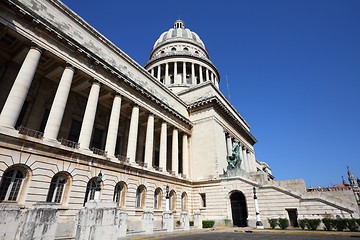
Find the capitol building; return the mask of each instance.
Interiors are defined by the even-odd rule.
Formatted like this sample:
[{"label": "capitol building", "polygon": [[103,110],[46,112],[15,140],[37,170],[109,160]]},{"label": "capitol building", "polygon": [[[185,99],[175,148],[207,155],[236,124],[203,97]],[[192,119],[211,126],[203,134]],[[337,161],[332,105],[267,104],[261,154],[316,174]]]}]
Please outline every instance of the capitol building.
[{"label": "capitol building", "polygon": [[[249,124],[224,96],[218,87],[222,76],[209,57],[205,42],[180,19],[168,24],[170,29],[159,34],[145,66],[140,65],[60,1],[56,0],[8,0],[0,2],[0,218],[0,235],[5,237],[22,236],[22,229],[30,228],[21,218],[37,218],[37,226],[44,226],[51,222],[52,239],[78,238],[81,215],[88,208],[112,210],[126,226],[125,232],[151,232],[160,229],[189,228],[187,221],[194,221],[195,227],[200,220],[215,220],[215,226],[255,227],[268,224],[267,218],[288,218],[293,228],[297,226],[297,219],[330,217],[359,218],[359,186],[349,170],[350,187],[343,189],[314,191],[306,188],[303,179],[276,181],[268,164],[257,160],[254,146],[258,140],[252,134]],[[164,216],[169,218],[172,226],[164,226]],[[45,215],[53,220],[41,220]]]}]

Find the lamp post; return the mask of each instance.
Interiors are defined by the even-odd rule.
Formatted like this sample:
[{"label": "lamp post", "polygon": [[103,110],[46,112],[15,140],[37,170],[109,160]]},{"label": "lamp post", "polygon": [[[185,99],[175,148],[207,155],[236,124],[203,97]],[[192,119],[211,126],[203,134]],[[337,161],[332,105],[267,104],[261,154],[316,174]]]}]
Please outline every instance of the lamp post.
[{"label": "lamp post", "polygon": [[165,211],[168,211],[166,212],[170,211],[170,200],[169,191],[169,187],[167,184],[166,189],[166,207]]},{"label": "lamp post", "polygon": [[255,206],[256,216],[256,228],[259,229],[264,229],[263,223],[261,222],[259,209],[256,193],[256,189],[254,185],[253,189],[254,197]]}]

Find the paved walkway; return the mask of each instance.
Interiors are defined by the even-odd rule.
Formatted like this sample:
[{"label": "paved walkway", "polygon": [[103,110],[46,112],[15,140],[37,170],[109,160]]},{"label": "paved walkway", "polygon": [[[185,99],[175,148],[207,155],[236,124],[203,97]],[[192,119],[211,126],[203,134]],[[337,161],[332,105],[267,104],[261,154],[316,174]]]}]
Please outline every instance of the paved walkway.
[{"label": "paved walkway", "polygon": [[128,239],[136,240],[149,239],[161,239],[165,240],[169,239],[183,239],[185,238],[189,240],[192,239],[281,239],[283,240],[288,239],[296,239],[300,240],[305,239],[335,239],[339,240],[356,239],[360,239],[360,232],[349,232],[345,231],[341,232],[335,231],[317,231],[295,230],[277,230],[267,229],[261,230],[249,228],[217,228],[213,229],[205,229],[185,231],[177,231],[169,233],[165,232],[161,232],[148,235],[138,235],[128,236],[124,238],[119,238],[119,240]]}]

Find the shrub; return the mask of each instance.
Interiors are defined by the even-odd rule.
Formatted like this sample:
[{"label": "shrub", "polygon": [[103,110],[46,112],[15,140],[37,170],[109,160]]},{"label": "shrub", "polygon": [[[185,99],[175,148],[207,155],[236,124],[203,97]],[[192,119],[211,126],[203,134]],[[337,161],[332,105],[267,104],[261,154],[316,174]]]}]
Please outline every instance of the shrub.
[{"label": "shrub", "polygon": [[299,225],[302,230],[304,230],[306,226],[308,219],[299,219],[298,222]]},{"label": "shrub", "polygon": [[269,224],[272,229],[276,229],[275,228],[278,224],[278,219],[268,219]]},{"label": "shrub", "polygon": [[348,222],[344,219],[334,219],[332,220],[333,226],[333,227],[337,229],[337,231],[343,231],[346,227],[347,224],[345,223]]},{"label": "shrub", "polygon": [[359,227],[356,223],[356,219],[346,219],[347,227],[349,230],[353,232],[353,231],[357,231],[358,227]]},{"label": "shrub", "polygon": [[327,231],[331,231],[333,227],[332,220],[334,219],[327,218],[323,218],[322,221],[325,227],[323,228]]},{"label": "shrub", "polygon": [[214,220],[203,220],[202,223],[202,227],[205,228],[212,228],[214,226],[215,222]]},{"label": "shrub", "polygon": [[306,226],[308,230],[316,230],[320,224],[321,222],[321,220],[319,219],[307,219],[307,221]]},{"label": "shrub", "polygon": [[278,224],[281,229],[285,229],[289,227],[289,220],[286,218],[279,218],[278,220]]},{"label": "shrub", "polygon": [[356,222],[359,227],[360,225],[360,219],[355,219]]},{"label": "shrub", "polygon": [[189,226],[194,226],[194,221],[189,221]]}]

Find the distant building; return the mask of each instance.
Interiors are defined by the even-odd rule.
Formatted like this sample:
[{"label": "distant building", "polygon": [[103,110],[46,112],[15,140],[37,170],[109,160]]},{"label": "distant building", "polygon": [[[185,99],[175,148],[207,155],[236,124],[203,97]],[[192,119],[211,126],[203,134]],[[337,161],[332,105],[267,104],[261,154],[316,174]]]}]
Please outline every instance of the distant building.
[{"label": "distant building", "polygon": [[340,191],[325,191],[307,190],[303,180],[275,181],[269,165],[256,160],[254,146],[257,141],[250,131],[250,126],[219,90],[220,74],[210,59],[204,43],[197,34],[186,28],[183,21],[177,20],[169,30],[162,33],[154,45],[146,66],[142,67],[61,2],[54,0],[9,0],[0,2],[0,182],[0,206],[10,205],[17,206],[24,211],[39,202],[49,202],[59,213],[56,237],[74,237],[76,213],[89,201],[94,199],[98,173],[104,174],[100,187],[100,199],[116,202],[118,207],[128,214],[127,224],[129,230],[138,230],[144,210],[154,213],[154,228],[161,228],[161,220],[165,205],[166,186],[169,186],[170,208],[176,222],[182,212],[187,212],[192,220],[193,214],[200,214],[202,219],[215,220],[217,225],[255,226],[256,218],[253,190],[255,186],[262,220],[265,225],[270,217],[287,217],[294,225],[296,218],[347,217],[359,217],[359,187],[354,177],[349,173],[350,186]]}]

